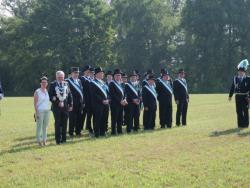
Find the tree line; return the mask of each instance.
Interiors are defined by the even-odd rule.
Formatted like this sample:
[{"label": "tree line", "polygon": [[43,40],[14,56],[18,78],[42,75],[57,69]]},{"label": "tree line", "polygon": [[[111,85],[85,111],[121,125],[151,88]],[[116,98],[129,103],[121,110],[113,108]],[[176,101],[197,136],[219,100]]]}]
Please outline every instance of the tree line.
[{"label": "tree line", "polygon": [[112,70],[118,67],[127,72],[137,68],[142,76],[147,69],[152,69],[157,73],[163,68],[168,68],[174,78],[178,69],[183,67],[186,71],[191,93],[213,93],[226,92],[232,81],[232,77],[235,73],[237,62],[250,56],[250,0],[125,0],[4,0],[1,7],[11,12],[13,16],[1,16],[0,21],[0,79],[7,95],[31,95],[39,85],[39,79],[42,74],[46,74],[53,81],[56,70],[61,69],[67,73],[72,65],[82,67],[87,64],[94,66],[101,66],[106,70]]}]

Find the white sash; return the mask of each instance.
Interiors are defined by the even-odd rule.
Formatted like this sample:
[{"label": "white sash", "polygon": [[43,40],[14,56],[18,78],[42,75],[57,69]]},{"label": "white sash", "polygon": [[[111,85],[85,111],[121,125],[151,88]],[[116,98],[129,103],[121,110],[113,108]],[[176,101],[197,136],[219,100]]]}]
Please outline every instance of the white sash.
[{"label": "white sash", "polygon": [[97,86],[102,92],[105,96],[107,99],[107,94],[105,90],[97,83],[96,82],[95,80],[90,81]]},{"label": "white sash", "polygon": [[151,90],[148,85],[143,86],[148,89],[153,96],[154,96],[155,100],[157,100],[157,96],[155,92],[153,90],[152,92],[152,88]]},{"label": "white sash", "polygon": [[173,93],[172,88],[167,85],[162,79],[159,79],[159,80],[172,95]]},{"label": "white sash", "polygon": [[111,82],[113,82],[120,91],[124,97],[124,92],[121,86],[119,86],[116,82],[112,80]]},{"label": "white sash", "polygon": [[138,95],[138,93],[135,89],[130,83],[126,83],[126,85],[128,85],[131,90],[136,94],[137,97]]},{"label": "white sash", "polygon": [[188,94],[188,90],[187,87],[183,82],[182,80],[178,79],[177,80],[185,89]]},{"label": "white sash", "polygon": [[80,87],[75,84],[71,79],[68,79],[68,80],[72,86],[76,89],[81,96],[83,100],[83,93],[80,89]]}]

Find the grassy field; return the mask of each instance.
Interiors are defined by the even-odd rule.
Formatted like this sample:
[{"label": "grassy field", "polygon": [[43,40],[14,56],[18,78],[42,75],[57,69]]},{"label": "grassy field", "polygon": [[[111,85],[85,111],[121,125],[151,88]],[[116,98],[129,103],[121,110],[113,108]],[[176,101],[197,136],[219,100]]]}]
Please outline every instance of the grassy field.
[{"label": "grassy field", "polygon": [[226,95],[192,95],[188,115],[188,126],[166,130],[158,129],[152,132],[141,132],[129,135],[125,134],[121,136],[98,139],[89,138],[87,133],[81,138],[70,141],[64,145],[56,146],[54,140],[53,116],[52,115],[48,133],[49,145],[45,147],[38,147],[35,141],[35,125],[33,119],[33,113],[32,98],[6,98],[1,103],[2,112],[0,118],[0,187],[54,187],[133,187],[137,188],[142,187],[203,187],[250,187],[250,129],[240,130],[236,128],[236,119],[234,102],[228,103]]}]

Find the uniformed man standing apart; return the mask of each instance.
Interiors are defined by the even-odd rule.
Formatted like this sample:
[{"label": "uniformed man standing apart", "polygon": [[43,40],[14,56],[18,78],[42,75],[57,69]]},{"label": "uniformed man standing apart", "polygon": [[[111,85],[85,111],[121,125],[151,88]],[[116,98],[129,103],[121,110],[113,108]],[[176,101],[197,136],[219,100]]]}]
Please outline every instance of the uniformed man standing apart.
[{"label": "uniformed man standing apart", "polygon": [[123,107],[127,105],[127,100],[126,102],[124,91],[121,84],[122,83],[121,79],[122,73],[120,70],[121,69],[116,69],[113,74],[114,74],[114,79],[109,85],[109,90],[111,102],[110,108],[111,106],[111,130],[112,128],[111,134],[114,135],[118,134],[122,134],[122,130],[123,112]]},{"label": "uniformed man standing apart", "polygon": [[138,87],[137,86],[137,75],[135,71],[134,71],[128,76],[130,77],[130,81],[127,82],[125,86],[126,99],[128,103],[128,107],[127,105],[128,111],[127,113],[128,117],[127,132],[130,133],[133,128],[134,131],[138,131],[139,127],[140,106],[140,92]]},{"label": "uniformed man standing apart", "polygon": [[91,69],[90,65],[86,65],[83,69],[83,75],[80,79],[82,84],[84,97],[85,99],[85,106],[83,110],[82,120],[81,129],[82,131],[84,126],[85,120],[86,118],[86,128],[92,135],[93,131],[91,124],[92,111],[91,106],[91,101],[89,85],[91,81],[90,74],[90,69]]},{"label": "uniformed man standing apart", "polygon": [[152,74],[148,76],[147,80],[147,84],[144,85],[142,91],[142,97],[144,108],[143,120],[144,130],[152,130],[155,128],[155,124],[157,105],[157,94],[155,88],[155,78]]},{"label": "uniformed man standing apart", "polygon": [[184,69],[179,69],[178,73],[178,77],[173,83],[173,89],[175,101],[177,105],[176,120],[176,125],[179,126],[180,126],[180,118],[182,118],[182,125],[185,126],[186,126],[187,122],[186,123],[187,112],[189,100],[188,88],[187,83],[185,79],[185,74]]},{"label": "uniformed man standing apart", "polygon": [[[1,82],[0,80],[0,101],[3,99],[4,95]],[[1,103],[0,105],[0,117],[1,115]]]},{"label": "uniformed man standing apart", "polygon": [[64,79],[65,75],[63,71],[57,71],[56,74],[56,80],[50,84],[49,93],[50,100],[52,103],[52,111],[54,116],[55,122],[55,139],[57,144],[65,143],[66,141],[67,123],[68,117],[68,113],[73,110],[73,100],[72,95],[67,82]]},{"label": "uniformed man standing apart", "polygon": [[65,80],[69,83],[68,84],[73,98],[73,109],[70,113],[69,111],[69,134],[72,139],[75,131],[75,135],[79,137],[81,136],[82,119],[83,111],[85,104],[85,99],[83,93],[83,89],[82,84],[79,78],[79,67],[72,67],[71,70],[71,78]]},{"label": "uniformed man standing apart", "polygon": [[3,90],[2,87],[1,80],[0,83],[0,100],[2,100],[4,96]]},{"label": "uniformed man standing apart", "polygon": [[229,101],[231,101],[233,94],[235,94],[235,98],[236,106],[237,117],[238,127],[241,128],[247,128],[249,125],[249,116],[248,109],[249,101],[250,95],[249,97],[250,85],[250,77],[247,77],[246,74],[247,69],[248,65],[249,65],[248,60],[242,60],[238,66],[238,76],[235,76],[230,90],[229,97]]},{"label": "uniformed man standing apart", "polygon": [[103,80],[104,76],[104,72],[101,67],[99,67],[95,69],[95,78],[90,84],[91,102],[93,111],[94,125],[94,131],[95,137],[104,136],[105,136],[105,129],[106,123],[108,119],[109,103],[108,95],[107,92],[106,88],[105,83]]},{"label": "uniformed man standing apart", "polygon": [[169,74],[167,70],[161,70],[161,76],[162,77],[158,78],[156,85],[156,90],[158,95],[159,107],[159,112],[160,122],[161,128],[171,128],[172,126],[172,93],[173,95],[172,83]]}]

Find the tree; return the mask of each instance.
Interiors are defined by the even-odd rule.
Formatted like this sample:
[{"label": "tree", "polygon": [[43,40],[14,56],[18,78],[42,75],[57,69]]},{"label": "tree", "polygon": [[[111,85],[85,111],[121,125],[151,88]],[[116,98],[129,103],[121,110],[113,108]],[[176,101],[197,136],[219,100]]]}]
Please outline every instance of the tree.
[{"label": "tree", "polygon": [[171,41],[174,28],[178,25],[178,18],[174,17],[171,11],[170,5],[167,1],[155,0],[137,0],[133,1],[127,0],[114,0],[111,5],[113,6],[116,13],[116,19],[115,23],[117,31],[117,42],[116,46],[118,57],[119,66],[125,69],[138,69],[144,71],[149,68],[154,68],[158,72],[161,66],[167,66],[171,60]]},{"label": "tree", "polygon": [[184,45],[180,46],[180,53],[188,71],[190,73],[189,77],[192,84],[193,91],[198,92],[221,92],[226,91],[231,82],[231,78],[236,68],[237,63],[242,59],[249,56],[249,35],[250,27],[248,18],[249,16],[248,10],[250,1],[217,0],[213,1],[205,0],[187,0],[182,13],[182,21],[181,28],[184,28],[185,34]]}]

